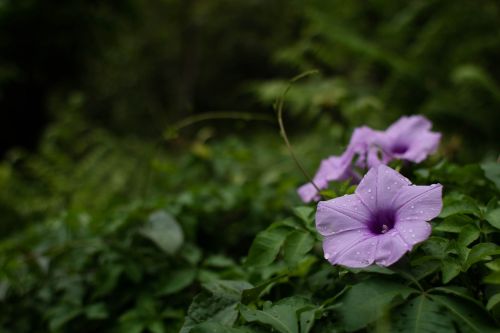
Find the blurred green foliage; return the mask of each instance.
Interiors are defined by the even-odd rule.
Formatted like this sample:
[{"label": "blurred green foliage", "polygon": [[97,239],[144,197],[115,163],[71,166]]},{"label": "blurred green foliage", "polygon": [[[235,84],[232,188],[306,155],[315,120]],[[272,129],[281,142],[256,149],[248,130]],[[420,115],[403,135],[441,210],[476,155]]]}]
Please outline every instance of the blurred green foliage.
[{"label": "blurred green foliage", "polygon": [[[91,2],[76,0],[61,2],[0,0],[0,41],[3,51],[0,57],[0,101],[21,109],[34,106],[23,104],[24,95],[12,97],[9,92],[19,89],[39,99],[50,120],[33,152],[12,148],[0,164],[0,332],[269,332],[339,332],[343,329],[384,330],[392,323],[394,331],[416,330],[422,324],[428,331],[470,323],[484,333],[500,316],[498,244],[499,217],[498,164],[492,162],[498,155],[500,91],[498,59],[500,55],[500,5],[495,1],[308,1],[220,0]],[[276,124],[258,121],[224,120],[201,122],[180,130],[176,137],[162,137],[178,120],[207,111],[230,110],[270,115],[272,101],[283,91],[289,77],[316,67],[321,73],[295,83],[285,103],[285,119],[295,151],[308,171],[313,171],[323,157],[341,152],[353,127],[366,124],[381,129],[403,114],[423,113],[435,122],[435,129],[445,132],[440,156],[408,171],[416,183],[442,182],[447,190],[444,212],[435,225],[435,236],[398,270],[354,271],[331,267],[323,261],[309,206],[299,208],[295,188],[304,181],[280,140]],[[452,161],[484,161],[489,163],[462,166]],[[341,184],[333,190],[340,195],[353,189]],[[372,301],[361,305],[367,292],[373,293]],[[426,313],[415,313],[415,307],[423,305]],[[391,310],[395,315],[393,323],[384,310]],[[414,318],[411,326],[398,318]],[[353,317],[350,307],[365,315]],[[474,308],[474,314],[464,314],[464,308]]]}]

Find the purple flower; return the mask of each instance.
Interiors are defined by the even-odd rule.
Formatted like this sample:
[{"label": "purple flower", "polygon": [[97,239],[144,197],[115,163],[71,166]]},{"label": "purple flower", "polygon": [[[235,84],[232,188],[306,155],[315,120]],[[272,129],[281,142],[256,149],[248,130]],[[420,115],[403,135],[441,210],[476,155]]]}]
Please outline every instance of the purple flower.
[{"label": "purple flower", "polygon": [[[330,181],[342,181],[351,179],[357,183],[361,178],[357,172],[352,167],[352,161],[357,154],[359,157],[356,164],[361,168],[365,168],[367,158],[365,152],[369,150],[369,145],[375,138],[374,131],[368,127],[355,128],[349,144],[345,152],[340,156],[331,156],[321,162],[320,166],[313,179],[314,184],[321,190],[327,188]],[[320,199],[318,191],[312,183],[308,183],[298,188],[298,194],[304,202],[308,202]]]},{"label": "purple flower", "polygon": [[428,119],[422,116],[404,116],[388,128],[383,134],[379,135],[373,140],[374,144],[381,149],[383,158],[382,163],[386,163],[394,159],[406,160],[418,163],[422,162],[429,155],[436,151],[441,137],[440,133],[430,131],[432,124]]},{"label": "purple flower", "polygon": [[[321,190],[327,188],[329,182],[351,179],[355,182],[359,181],[359,174],[355,171],[354,167],[362,169],[372,168],[381,164],[386,164],[395,159],[406,160],[418,163],[422,161],[430,154],[436,151],[440,140],[440,134],[429,130],[433,124],[423,116],[404,116],[394,123],[385,131],[377,131],[365,126],[355,129],[347,148],[341,156],[332,156],[322,161],[318,170],[313,179],[314,184]],[[317,190],[312,183],[308,183],[298,188],[298,194],[304,202],[309,202],[320,198]]]},{"label": "purple flower", "polygon": [[380,165],[371,169],[361,181],[354,194],[319,202],[316,214],[316,226],[318,231],[324,238],[323,246],[325,258],[332,264],[337,264],[349,267],[365,267],[374,263],[381,266],[389,266],[397,261],[416,244],[427,239],[431,232],[431,227],[428,221],[438,216],[442,208],[442,187],[439,183],[428,186],[421,186],[411,185],[410,181],[394,170],[384,165]]}]

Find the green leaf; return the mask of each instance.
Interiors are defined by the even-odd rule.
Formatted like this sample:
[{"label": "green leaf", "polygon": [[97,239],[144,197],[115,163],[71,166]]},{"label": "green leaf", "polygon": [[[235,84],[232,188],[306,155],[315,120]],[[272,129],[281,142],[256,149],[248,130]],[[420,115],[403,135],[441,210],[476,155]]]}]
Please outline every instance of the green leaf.
[{"label": "green leaf", "polygon": [[190,333],[250,333],[254,332],[252,329],[248,328],[237,328],[223,325],[219,323],[213,322],[204,322],[206,323],[199,324],[192,328],[189,332]]},{"label": "green leaf", "polygon": [[466,271],[474,264],[481,261],[485,260],[489,260],[491,255],[500,254],[500,247],[493,243],[481,243],[474,246],[471,250],[468,256],[464,265],[463,266],[463,270]]},{"label": "green leaf", "polygon": [[446,259],[448,260],[443,260],[442,263],[442,280],[443,284],[445,284],[452,280],[454,278],[460,273],[462,266],[454,260],[450,258]]},{"label": "green leaf", "polygon": [[353,286],[346,294],[343,298],[343,305],[339,310],[343,322],[347,331],[355,331],[360,329],[380,318],[390,310],[393,301],[405,299],[416,290],[396,282],[379,278],[372,278],[372,279],[364,281]]},{"label": "green leaf", "polygon": [[151,214],[145,226],[139,231],[141,235],[151,240],[161,249],[166,253],[170,255],[174,254],[179,249],[183,242],[184,238],[183,231],[179,225],[171,215],[164,211],[158,211]]},{"label": "green leaf", "polygon": [[474,223],[473,219],[467,216],[461,215],[453,215],[446,218],[441,222],[436,223],[436,225],[432,228],[437,231],[441,231],[453,233],[460,233],[464,227]]},{"label": "green leaf", "polygon": [[250,248],[248,257],[245,262],[245,266],[263,266],[268,265],[274,261],[278,254],[289,232],[289,229],[284,227],[272,227],[259,233],[254,240]]},{"label": "green leaf", "polygon": [[62,304],[53,308],[48,311],[49,317],[50,315],[49,327],[51,331],[59,331],[67,323],[76,317],[83,313],[81,308],[66,304]]},{"label": "green leaf", "polygon": [[417,333],[452,333],[456,332],[451,319],[443,314],[441,310],[441,305],[425,295],[419,295],[419,296],[410,300],[400,307],[394,316],[395,320],[392,329],[394,332]]},{"label": "green leaf", "polygon": [[314,215],[315,209],[311,207],[306,206],[302,206],[300,207],[295,207],[293,210],[296,216],[300,218],[305,224],[306,225],[310,225],[314,224]]},{"label": "green leaf", "polygon": [[318,309],[311,309],[306,311],[300,312],[299,317],[299,321],[300,333],[309,333],[313,327],[315,322],[315,319],[320,316],[321,311]]},{"label": "green leaf", "polygon": [[486,308],[489,312],[490,311],[495,307],[500,304],[500,293],[498,293],[489,298],[487,303]]},{"label": "green leaf", "polygon": [[204,266],[210,267],[221,268],[225,268],[230,267],[235,265],[234,261],[230,258],[226,256],[220,255],[212,255],[207,258],[203,261]]},{"label": "green leaf", "polygon": [[488,268],[494,271],[500,271],[500,258],[499,258],[485,264]]},{"label": "green leaf", "polygon": [[257,322],[271,326],[279,332],[284,333],[299,333],[298,322],[295,310],[291,305],[275,305],[263,310],[253,310],[244,305],[240,305],[240,311],[244,319],[248,322]]},{"label": "green leaf", "polygon": [[500,271],[496,271],[498,272],[494,272],[486,276],[482,281],[489,284],[500,285]]},{"label": "green leaf", "polygon": [[474,297],[471,292],[467,289],[463,287],[455,286],[445,286],[443,287],[439,287],[433,288],[428,292],[433,293],[442,293],[455,296],[476,304],[476,305],[481,306],[481,303],[476,299]]},{"label": "green leaf", "polygon": [[267,280],[261,283],[253,288],[251,288],[243,290],[242,295],[241,302],[244,304],[248,304],[257,300],[258,300],[261,295],[265,290],[269,288],[278,281],[285,278],[286,280],[286,275],[281,275],[274,277]]},{"label": "green leaf", "polygon": [[466,301],[462,299],[458,299],[452,296],[431,295],[432,300],[436,301],[445,307],[456,319],[459,325],[464,325],[473,332],[481,333],[498,332],[498,328],[496,328],[492,320],[485,311],[474,303]]},{"label": "green leaf", "polygon": [[430,255],[432,257],[439,259],[445,259],[447,256],[447,249],[449,245],[449,240],[445,238],[438,237],[432,236],[427,241],[422,244],[422,247],[426,253]]},{"label": "green leaf", "polygon": [[480,232],[478,228],[474,225],[466,225],[460,232],[459,236],[457,240],[457,245],[459,246],[466,247],[480,237]]},{"label": "green leaf", "polygon": [[106,304],[102,303],[97,303],[87,306],[85,309],[85,313],[87,317],[87,318],[96,320],[97,319],[104,319],[108,317],[108,312],[106,306]]},{"label": "green leaf", "polygon": [[482,168],[486,177],[496,185],[497,189],[500,189],[500,163],[492,162],[487,162],[489,163],[485,163],[481,164],[481,168]]},{"label": "green leaf", "polygon": [[496,209],[488,211],[486,215],[486,220],[494,227],[498,229],[500,229],[500,208],[496,208]]},{"label": "green leaf", "polygon": [[297,265],[299,261],[303,259],[306,254],[311,250],[314,245],[314,239],[310,233],[305,231],[297,230],[289,234],[286,239],[284,245],[284,259],[289,267],[293,267]]},{"label": "green leaf", "polygon": [[226,281],[222,280],[204,284],[203,286],[205,290],[196,296],[190,306],[183,326],[180,333],[188,333],[194,327],[199,324],[206,322],[216,322],[223,325],[232,326],[236,320],[238,315],[238,311],[237,306],[241,299],[242,291],[253,287],[251,284],[243,281]]},{"label": "green leaf", "polygon": [[170,272],[164,284],[160,286],[160,291],[159,289],[158,295],[168,295],[173,294],[180,291],[190,285],[194,280],[196,276],[196,270],[193,268],[186,268]]},{"label": "green leaf", "polygon": [[443,209],[439,217],[444,218],[456,214],[470,214],[480,216],[481,213],[477,204],[473,199],[467,196],[463,195],[451,195],[444,198]]}]

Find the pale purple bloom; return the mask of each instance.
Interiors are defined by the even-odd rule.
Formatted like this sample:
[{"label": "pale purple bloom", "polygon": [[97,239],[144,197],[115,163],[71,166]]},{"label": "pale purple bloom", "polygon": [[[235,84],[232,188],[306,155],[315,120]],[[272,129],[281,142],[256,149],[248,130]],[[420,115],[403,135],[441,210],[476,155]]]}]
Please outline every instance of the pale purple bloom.
[{"label": "pale purple bloom", "polygon": [[[352,162],[357,154],[358,158],[356,165],[361,168],[365,168],[368,157],[366,153],[369,149],[370,142],[375,139],[374,131],[367,126],[354,129],[350,142],[344,153],[340,156],[331,156],[321,162],[320,166],[313,179],[314,184],[321,190],[326,189],[330,181],[342,181],[350,179],[357,183],[360,179],[359,175],[352,167]],[[298,194],[304,202],[308,202],[321,199],[317,190],[312,183],[308,183],[298,188]]]},{"label": "pale purple bloom", "polygon": [[[313,179],[314,184],[321,190],[327,188],[329,182],[351,179],[354,183],[359,180],[359,176],[354,168],[365,169],[374,167],[380,164],[386,164],[395,159],[405,160],[419,163],[436,150],[440,140],[440,134],[429,130],[433,124],[423,116],[403,116],[385,131],[377,131],[365,126],[354,130],[349,144],[342,156],[332,156],[322,161],[320,166]],[[298,194],[304,202],[319,200],[319,193],[312,183],[308,183],[298,188]]]},{"label": "pale purple bloom", "polygon": [[410,181],[394,170],[384,165],[380,165],[371,169],[361,181],[354,194],[319,202],[316,214],[316,226],[318,231],[324,238],[323,246],[325,258],[331,263],[351,267],[365,267],[375,263],[381,266],[389,266],[397,261],[416,244],[427,239],[432,231],[429,221],[438,216],[442,208],[442,187],[439,183],[428,186],[412,185]]},{"label": "pale purple bloom", "polygon": [[382,163],[386,163],[394,159],[406,160],[411,162],[420,163],[429,155],[436,151],[441,137],[440,133],[430,131],[432,124],[428,119],[422,116],[404,116],[388,128],[382,135],[378,135],[374,140],[374,144],[381,149],[383,158]]}]

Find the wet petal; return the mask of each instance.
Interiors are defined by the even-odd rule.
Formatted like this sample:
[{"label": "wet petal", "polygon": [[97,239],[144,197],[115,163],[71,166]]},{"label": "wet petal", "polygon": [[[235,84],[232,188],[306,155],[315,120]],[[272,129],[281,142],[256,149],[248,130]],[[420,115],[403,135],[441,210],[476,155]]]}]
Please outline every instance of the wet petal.
[{"label": "wet petal", "polygon": [[375,256],[375,263],[382,266],[389,266],[397,261],[407,252],[412,248],[402,239],[397,230],[392,229],[392,230],[385,234],[382,234],[377,237],[377,241],[378,243]]},{"label": "wet petal", "polygon": [[372,213],[381,210],[386,210],[392,208],[392,201],[401,188],[412,184],[409,180],[391,168],[384,165],[380,165],[369,170],[369,171],[362,180],[355,192]]},{"label": "wet petal", "polygon": [[411,221],[429,221],[438,216],[442,208],[442,185],[438,184],[427,186],[419,186],[413,185],[402,188],[395,197],[393,202],[393,206],[396,210],[396,221],[406,222]]},{"label": "wet petal", "polygon": [[354,230],[346,231],[330,236],[326,237],[323,242],[323,249],[325,258],[332,264],[339,264],[338,260],[344,253],[357,244],[373,237],[374,236],[365,230],[357,229],[359,230]]},{"label": "wet petal", "polygon": [[367,223],[371,214],[366,207],[362,203],[358,196],[354,195],[348,195],[329,200],[319,202],[316,213],[316,227],[319,233],[324,236],[328,236],[348,230],[361,229],[367,229]]},{"label": "wet petal", "polygon": [[400,222],[396,223],[395,227],[394,227],[404,241],[410,248],[414,245],[421,242],[425,240],[430,236],[432,229],[430,224],[426,222],[422,221],[413,221],[411,222]]},{"label": "wet petal", "polygon": [[376,236],[372,234],[360,234],[362,235],[357,242],[351,242],[350,246],[345,246],[343,250],[339,253],[328,260],[333,264],[337,264],[349,267],[357,268],[369,266],[374,263],[378,241]]}]

